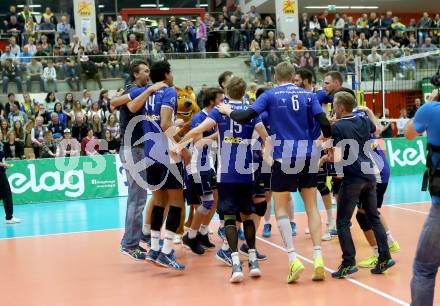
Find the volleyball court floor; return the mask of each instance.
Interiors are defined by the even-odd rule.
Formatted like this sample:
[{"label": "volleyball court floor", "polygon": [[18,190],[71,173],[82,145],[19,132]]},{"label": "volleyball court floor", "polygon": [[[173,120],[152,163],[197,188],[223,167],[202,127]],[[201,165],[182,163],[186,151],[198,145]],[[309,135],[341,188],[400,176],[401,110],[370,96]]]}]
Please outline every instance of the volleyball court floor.
[{"label": "volleyball court floor", "polygon": [[[203,256],[197,256],[180,246],[176,248],[178,258],[188,267],[183,273],[157,267],[146,262],[137,262],[119,253],[119,243],[123,232],[126,198],[101,199],[15,206],[15,215],[23,220],[22,224],[12,226],[0,225],[0,305],[9,306],[72,306],[154,305],[161,306],[272,305],[354,306],[359,305],[408,305],[410,301],[410,288],[411,268],[419,235],[430,206],[428,194],[420,192],[421,176],[416,176],[392,177],[385,199],[386,206],[382,210],[396,239],[400,242],[401,252],[392,255],[398,264],[383,275],[371,275],[368,269],[362,269],[347,280],[333,280],[330,274],[341,263],[341,251],[337,239],[323,243],[323,251],[327,274],[326,282],[311,282],[312,264],[312,246],[310,237],[304,234],[307,221],[302,202],[296,193],[294,197],[298,234],[295,240],[296,249],[305,266],[305,272],[297,283],[288,285],[284,282],[287,275],[287,257],[273,217],[272,237],[267,239],[261,237],[261,226],[258,230],[257,249],[268,256],[269,260],[260,263],[263,275],[260,279],[251,279],[246,276],[244,283],[235,285],[229,283],[230,269],[215,259],[215,251],[209,251]],[[357,260],[370,256],[371,251],[354,219],[353,235],[357,249]],[[214,233],[211,238],[218,248],[222,242]],[[219,222],[214,220],[212,226],[215,233]],[[437,295],[434,305],[440,305],[440,299]],[[323,212],[321,220],[326,220]]]}]

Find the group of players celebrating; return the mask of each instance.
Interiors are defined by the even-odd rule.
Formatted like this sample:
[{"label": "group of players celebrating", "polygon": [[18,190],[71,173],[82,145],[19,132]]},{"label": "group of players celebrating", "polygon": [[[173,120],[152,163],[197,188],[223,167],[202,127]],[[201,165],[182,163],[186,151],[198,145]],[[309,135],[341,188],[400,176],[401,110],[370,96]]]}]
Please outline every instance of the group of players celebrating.
[{"label": "group of players celebrating", "polygon": [[[177,108],[177,93],[173,86],[173,76],[169,62],[156,62],[150,69],[144,62],[132,64],[132,80],[144,79],[112,101],[112,105],[126,107],[131,113],[142,115],[143,138],[133,145],[144,147],[143,172],[125,156],[123,160],[130,179],[138,174],[152,192],[152,196],[149,200],[145,222],[139,237],[150,246],[148,252],[138,245],[128,247],[124,246],[128,228],[122,242],[122,252],[138,259],[144,259],[160,266],[182,270],[186,267],[175,258],[173,239],[181,226],[186,203],[196,208],[188,230],[182,238],[183,244],[199,256],[215,246],[209,239],[209,224],[216,211],[220,218],[219,234],[224,240],[215,257],[233,268],[229,281],[235,283],[244,281],[243,267],[238,250],[239,232],[243,233],[245,241],[239,252],[247,256],[249,277],[261,277],[259,261],[268,258],[256,250],[256,231],[273,200],[276,222],[288,255],[288,284],[297,281],[305,269],[294,248],[295,227],[292,221],[292,192],[300,191],[308,218],[308,227],[313,245],[313,266],[312,281],[322,281],[326,278],[321,242],[338,236],[344,259],[332,278],[342,278],[357,271],[357,267],[372,268],[371,273],[380,274],[395,264],[390,254],[400,249],[379,212],[389,177],[389,168],[383,153],[374,140],[374,135],[380,133],[381,125],[369,108],[357,107],[354,91],[342,87],[343,78],[339,72],[330,72],[325,77],[322,91],[314,92],[312,86],[312,73],[306,70],[295,71],[291,64],[279,63],[275,68],[276,88],[258,90],[256,101],[250,105],[243,101],[247,86],[243,79],[227,71],[219,76],[219,86],[205,90],[202,110],[192,118],[189,132],[182,137],[178,136],[179,122],[175,120]],[[350,230],[352,216],[357,205],[356,218],[373,250],[372,256],[356,264],[355,259],[356,253]],[[324,235],[317,200],[317,191],[321,193],[327,214],[327,225]],[[332,211],[332,196],[337,200],[337,215],[335,221]],[[124,127],[125,147],[129,146],[130,131]],[[327,176],[333,178],[332,191],[328,188]],[[270,226],[265,226],[265,236],[270,235]],[[154,85],[146,85],[149,77]],[[165,219],[165,231],[160,234]],[[326,111],[330,102],[331,112]]]}]

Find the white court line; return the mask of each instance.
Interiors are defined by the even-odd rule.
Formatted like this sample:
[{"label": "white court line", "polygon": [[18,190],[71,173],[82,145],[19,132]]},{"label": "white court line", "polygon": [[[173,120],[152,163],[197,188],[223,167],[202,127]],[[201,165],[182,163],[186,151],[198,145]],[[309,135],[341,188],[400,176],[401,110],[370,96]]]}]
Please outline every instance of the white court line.
[{"label": "white court line", "polygon": [[397,205],[388,205],[385,207],[389,207],[402,210],[413,212],[421,214],[428,215],[428,212],[421,211],[409,208],[400,207]]},{"label": "white court line", "polygon": [[[119,231],[125,229],[123,228],[115,228],[111,229],[107,229],[95,230],[83,231],[69,232],[57,233],[38,235],[32,235],[26,236],[12,237],[0,238],[0,241],[5,240],[21,239],[26,238],[37,238],[42,237],[59,236],[70,235],[74,234],[91,233],[98,232],[115,231]],[[9,225],[12,226],[14,225]]]},{"label": "white court line", "polygon": [[[344,278],[350,282],[367,290],[379,295],[400,305],[409,306],[410,304],[403,301],[397,298],[377,289],[363,283],[357,280],[353,279],[349,277]],[[257,236],[256,238],[264,243],[265,243],[273,247],[283,251],[287,253],[286,249],[274,243]],[[313,261],[297,253],[297,257],[298,257],[307,262],[313,265]],[[331,273],[335,272],[334,270],[327,267],[325,267],[325,270]]]}]

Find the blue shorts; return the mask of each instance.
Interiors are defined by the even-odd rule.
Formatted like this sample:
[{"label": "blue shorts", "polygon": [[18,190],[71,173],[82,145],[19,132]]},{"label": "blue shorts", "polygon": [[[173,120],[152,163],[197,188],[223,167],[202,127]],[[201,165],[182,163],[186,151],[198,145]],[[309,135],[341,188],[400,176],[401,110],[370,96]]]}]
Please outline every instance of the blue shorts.
[{"label": "blue shorts", "polygon": [[[271,177],[270,186],[271,191],[276,192],[296,192],[300,188],[310,188],[317,187],[318,177],[318,173],[310,173],[309,169],[310,167],[310,159],[306,158],[304,164],[304,168],[297,173],[285,173],[282,167],[282,163],[278,161],[274,161],[272,168],[272,173]],[[290,164],[288,168],[293,168],[295,164]]]},{"label": "blue shorts", "polygon": [[225,215],[234,215],[238,213],[241,213],[245,215],[248,215],[252,214],[253,210],[254,183],[218,183],[218,211]]}]

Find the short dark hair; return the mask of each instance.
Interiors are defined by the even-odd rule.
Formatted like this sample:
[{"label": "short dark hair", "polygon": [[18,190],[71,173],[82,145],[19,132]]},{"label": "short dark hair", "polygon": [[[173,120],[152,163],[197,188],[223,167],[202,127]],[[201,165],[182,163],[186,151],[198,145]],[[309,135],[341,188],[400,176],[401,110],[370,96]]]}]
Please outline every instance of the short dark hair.
[{"label": "short dark hair", "polygon": [[222,89],[214,87],[206,89],[203,95],[203,106],[206,107],[210,106],[211,101],[215,101],[217,95],[222,94],[224,93]]},{"label": "short dark hair", "polygon": [[129,67],[129,71],[132,83],[134,80],[135,82],[135,74],[138,73],[139,73],[141,64],[142,65],[146,65],[147,67],[149,66],[147,62],[143,60],[134,60],[130,63]]},{"label": "short dark hair", "polygon": [[309,80],[307,81],[311,84],[313,79],[313,75],[311,71],[310,70],[305,68],[301,68],[295,73],[298,74],[301,78],[303,80]]},{"label": "short dark hair", "polygon": [[218,83],[220,87],[224,89],[222,84],[225,82],[226,78],[227,78],[233,75],[233,72],[229,71],[224,71],[218,78]]},{"label": "short dark hair", "polygon": [[153,83],[155,83],[163,81],[166,79],[166,74],[168,74],[171,72],[171,68],[170,64],[166,61],[160,61],[153,64],[150,70],[150,77]]},{"label": "short dark hair", "polygon": [[14,96],[15,98],[15,94],[13,93],[8,93],[7,97],[10,98],[8,97]]},{"label": "short dark hair", "polygon": [[261,95],[267,90],[269,89],[265,87],[261,87],[257,89],[256,94],[256,98],[257,98]]},{"label": "short dark hair", "polygon": [[343,77],[341,73],[337,71],[331,71],[327,73],[326,72],[325,77],[329,76],[334,80],[338,80],[342,85],[343,81]]}]

